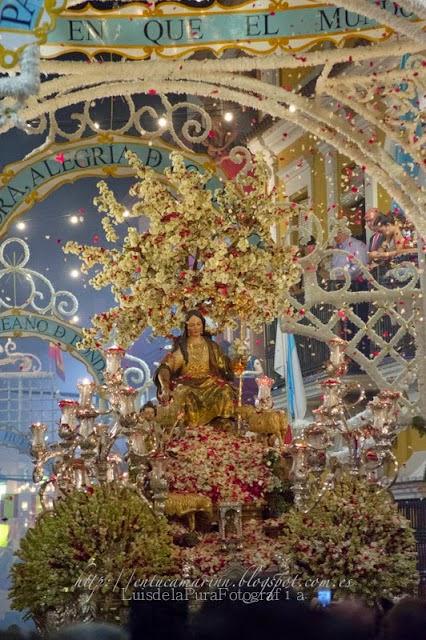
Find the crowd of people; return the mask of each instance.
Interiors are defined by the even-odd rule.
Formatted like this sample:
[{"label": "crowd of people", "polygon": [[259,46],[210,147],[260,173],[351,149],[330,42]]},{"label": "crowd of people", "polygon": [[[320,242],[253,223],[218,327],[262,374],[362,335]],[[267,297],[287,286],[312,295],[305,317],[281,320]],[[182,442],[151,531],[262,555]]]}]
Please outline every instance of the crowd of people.
[{"label": "crowd of people", "polygon": [[[400,269],[397,275],[392,269],[409,264],[417,266],[418,262],[417,242],[413,228],[402,216],[391,213],[384,214],[377,208],[369,208],[365,215],[366,242],[353,234],[347,219],[343,217],[338,219],[332,231],[328,249],[338,249],[325,259],[313,260],[311,265],[305,265],[306,272],[311,272],[308,278],[316,277],[324,289],[330,291],[339,291],[345,283],[350,292],[369,291],[377,287],[372,278],[381,285],[391,289],[402,285],[408,281],[412,272],[406,269]],[[349,305],[361,322],[367,323],[371,312],[371,305],[366,301],[361,300]],[[358,325],[353,324],[348,318],[342,318],[340,330],[343,338],[350,341],[358,331]],[[359,349],[368,359],[376,349],[367,336],[363,336],[359,343]],[[396,331],[389,319],[380,320],[376,328],[379,334],[390,336]],[[305,243],[304,256],[312,254],[316,247],[316,239],[312,237]],[[358,365],[352,364],[354,371],[359,369]]]},{"label": "crowd of people", "polygon": [[339,278],[339,270],[346,268],[351,279],[351,290],[359,290],[365,280],[364,274],[360,268],[358,262],[365,266],[378,281],[386,277],[386,273],[392,265],[405,261],[416,262],[417,258],[417,250],[413,230],[404,219],[391,213],[383,214],[378,208],[370,208],[365,215],[365,226],[371,232],[367,243],[351,235],[349,228],[337,224],[334,239],[335,248],[345,251],[349,255],[337,254],[333,257],[331,268],[338,271],[335,277]]},{"label": "crowd of people", "polygon": [[300,602],[293,597],[282,600],[256,599],[253,591],[247,588],[239,592],[251,597],[218,601],[206,600],[196,612],[191,614],[188,600],[132,601],[128,626],[122,627],[100,623],[77,624],[40,637],[36,632],[25,634],[16,627],[0,633],[0,640],[167,640],[233,640],[240,638],[251,640],[281,638],[289,640],[420,640],[426,637],[426,601],[409,597],[401,599],[395,604],[382,598],[373,608],[356,599],[348,599],[333,603],[326,607],[319,606],[316,602]]},{"label": "crowd of people", "polygon": [[[339,219],[334,227],[333,234],[330,238],[330,247],[346,252],[334,254],[327,270],[329,272],[325,279],[332,281],[342,281],[346,278],[343,272],[347,270],[351,283],[351,290],[361,290],[366,281],[365,273],[360,267],[360,263],[377,279],[383,279],[391,266],[403,262],[417,262],[417,251],[416,240],[413,228],[401,217],[391,213],[384,214],[378,208],[369,208],[365,215],[365,225],[368,237],[366,242],[352,234],[346,217]],[[316,246],[316,238],[310,237],[304,246],[304,255],[312,254]],[[324,265],[320,266],[324,277]]]}]

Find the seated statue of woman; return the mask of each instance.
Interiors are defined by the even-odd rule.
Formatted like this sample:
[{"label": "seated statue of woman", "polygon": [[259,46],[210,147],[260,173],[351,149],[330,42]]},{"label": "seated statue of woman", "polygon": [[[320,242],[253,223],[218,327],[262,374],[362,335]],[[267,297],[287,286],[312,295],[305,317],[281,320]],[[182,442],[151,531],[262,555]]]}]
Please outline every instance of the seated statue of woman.
[{"label": "seated statue of woman", "polygon": [[206,330],[204,317],[197,311],[192,311],[187,314],[184,333],[175,340],[172,350],[165,358],[156,372],[154,378],[157,388],[158,399],[163,404],[168,404],[172,398],[178,409],[183,413],[185,425],[205,425],[217,419],[227,419],[235,417],[236,403],[236,393],[231,383],[234,377],[228,358]]}]

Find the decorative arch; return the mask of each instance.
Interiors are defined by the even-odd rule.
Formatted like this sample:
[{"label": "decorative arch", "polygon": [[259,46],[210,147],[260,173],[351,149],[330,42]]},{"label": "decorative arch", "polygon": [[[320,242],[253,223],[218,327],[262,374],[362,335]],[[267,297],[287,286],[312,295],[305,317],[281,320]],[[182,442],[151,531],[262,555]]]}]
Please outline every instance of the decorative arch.
[{"label": "decorative arch", "polygon": [[[374,127],[385,134],[382,115],[376,116],[371,111],[369,120],[362,119],[362,124],[354,126],[335,106],[333,82],[327,79],[333,64],[325,64],[325,73],[318,81],[318,93],[312,98],[307,98],[281,87],[277,87],[256,79],[225,71],[211,78],[200,63],[195,67],[188,62],[173,72],[168,65],[167,71],[158,74],[155,84],[160,95],[171,93],[209,97],[213,96],[218,100],[237,103],[294,123],[343,152],[378,181],[404,210],[407,216],[422,234],[426,234],[426,195],[416,180],[409,176],[404,170],[381,145],[380,136],[373,135]],[[125,74],[133,80],[122,82],[123,68],[118,62],[118,67],[109,67],[109,83],[95,86],[96,69],[89,71],[87,76],[75,75],[64,78],[64,89],[57,83],[55,97],[49,98],[48,82],[43,84],[39,98],[29,100],[23,116],[28,120],[45,118],[47,113],[52,118],[57,110],[83,102],[121,95],[128,96],[138,93],[147,93],[152,89],[151,67],[147,68],[139,63],[126,63],[125,68],[135,70]],[[421,142],[414,143],[408,132],[405,137],[400,137],[397,142],[406,152],[423,164]],[[358,105],[358,83],[352,95],[345,97],[345,103],[354,107],[359,118],[365,115],[365,98],[360,97]],[[426,68],[421,65],[404,74],[415,87],[425,80]],[[372,90],[386,78],[385,74],[366,74],[362,76],[372,83]],[[397,137],[398,126],[395,122],[392,133]],[[390,82],[398,82],[399,78],[391,76]],[[206,70],[213,68],[208,63],[213,61],[206,61]],[[290,104],[297,108],[289,109]]]},{"label": "decorative arch", "polygon": [[[84,364],[98,383],[103,384],[103,374],[106,364],[103,352],[97,349],[77,349],[82,337],[82,331],[77,325],[69,323],[63,318],[72,318],[78,309],[78,301],[75,295],[65,290],[56,291],[54,286],[45,275],[30,268],[30,251],[26,242],[20,238],[9,238],[0,243],[0,282],[3,288],[0,294],[0,337],[36,337],[59,344],[62,348]],[[127,365],[124,369],[124,378],[127,384],[136,387],[140,398],[144,398],[152,383],[151,372],[146,362],[130,354],[126,354]],[[13,246],[12,256],[8,253]]]},{"label": "decorative arch", "polygon": [[100,350],[94,349],[79,350],[76,346],[82,338],[82,333],[79,328],[57,317],[38,314],[19,309],[14,309],[0,314],[0,337],[36,337],[51,342],[58,343],[62,348],[84,364],[92,376],[99,384],[103,384],[104,380],[103,372],[106,365],[105,358]]},{"label": "decorative arch", "polygon": [[[136,153],[143,163],[161,173],[170,165],[170,153],[174,148],[165,144],[156,145],[132,136],[113,135],[108,132],[67,142],[52,144],[19,162],[8,164],[0,175],[0,235],[4,234],[15,219],[31,208],[34,203],[43,200],[51,193],[62,185],[84,177],[94,176],[99,177],[124,177],[134,175],[125,158],[126,151],[130,150]],[[202,173],[209,168],[215,168],[207,155],[184,153],[187,165]],[[220,183],[218,178],[212,178],[209,183],[209,188],[217,188]]]}]

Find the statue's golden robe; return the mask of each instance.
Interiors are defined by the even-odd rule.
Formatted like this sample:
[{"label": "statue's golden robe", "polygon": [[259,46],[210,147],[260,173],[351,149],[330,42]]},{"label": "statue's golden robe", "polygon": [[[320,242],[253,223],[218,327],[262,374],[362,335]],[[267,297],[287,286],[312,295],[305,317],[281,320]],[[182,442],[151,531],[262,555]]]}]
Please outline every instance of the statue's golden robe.
[{"label": "statue's golden robe", "polygon": [[174,386],[173,395],[173,400],[177,407],[184,412],[184,420],[187,425],[206,425],[216,418],[229,418],[234,417],[236,409],[236,393],[230,382],[233,378],[229,360],[221,350],[218,344],[209,339],[203,338],[201,342],[195,344],[188,343],[188,359],[186,363],[182,352],[179,347],[165,358],[156,374],[157,385],[162,366],[170,370],[170,378]]}]

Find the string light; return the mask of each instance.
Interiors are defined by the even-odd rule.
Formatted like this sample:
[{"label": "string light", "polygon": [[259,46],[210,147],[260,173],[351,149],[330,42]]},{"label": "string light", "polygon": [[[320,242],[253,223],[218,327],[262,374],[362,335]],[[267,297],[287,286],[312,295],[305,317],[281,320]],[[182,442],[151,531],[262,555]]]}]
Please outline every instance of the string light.
[{"label": "string light", "polygon": [[126,209],[123,214],[124,217],[129,217],[130,213],[128,209]]},{"label": "string light", "polygon": [[25,230],[26,228],[26,223],[21,221],[16,224],[16,228],[19,230]]},{"label": "string light", "polygon": [[80,271],[77,269],[72,269],[69,273],[69,274],[71,277],[76,279],[77,278],[80,276]]},{"label": "string light", "polygon": [[297,109],[296,105],[292,104],[290,104],[289,107],[289,112],[291,113],[295,113]]},{"label": "string light", "polygon": [[168,123],[166,118],[165,117],[161,117],[158,119],[158,123],[159,127],[164,128],[166,127]]},{"label": "string light", "polygon": [[70,216],[70,223],[73,224],[78,224],[79,220],[79,217],[77,215],[74,215]]},{"label": "string light", "polygon": [[94,124],[94,128],[98,130],[99,128],[100,130],[100,126],[98,122],[95,122]]},{"label": "string light", "polygon": [[234,116],[232,112],[228,111],[226,112],[225,112],[223,117],[226,122],[231,122],[233,120]]},{"label": "string light", "polygon": [[78,323],[79,321],[80,320],[78,315],[74,315],[71,320],[72,323]]}]

